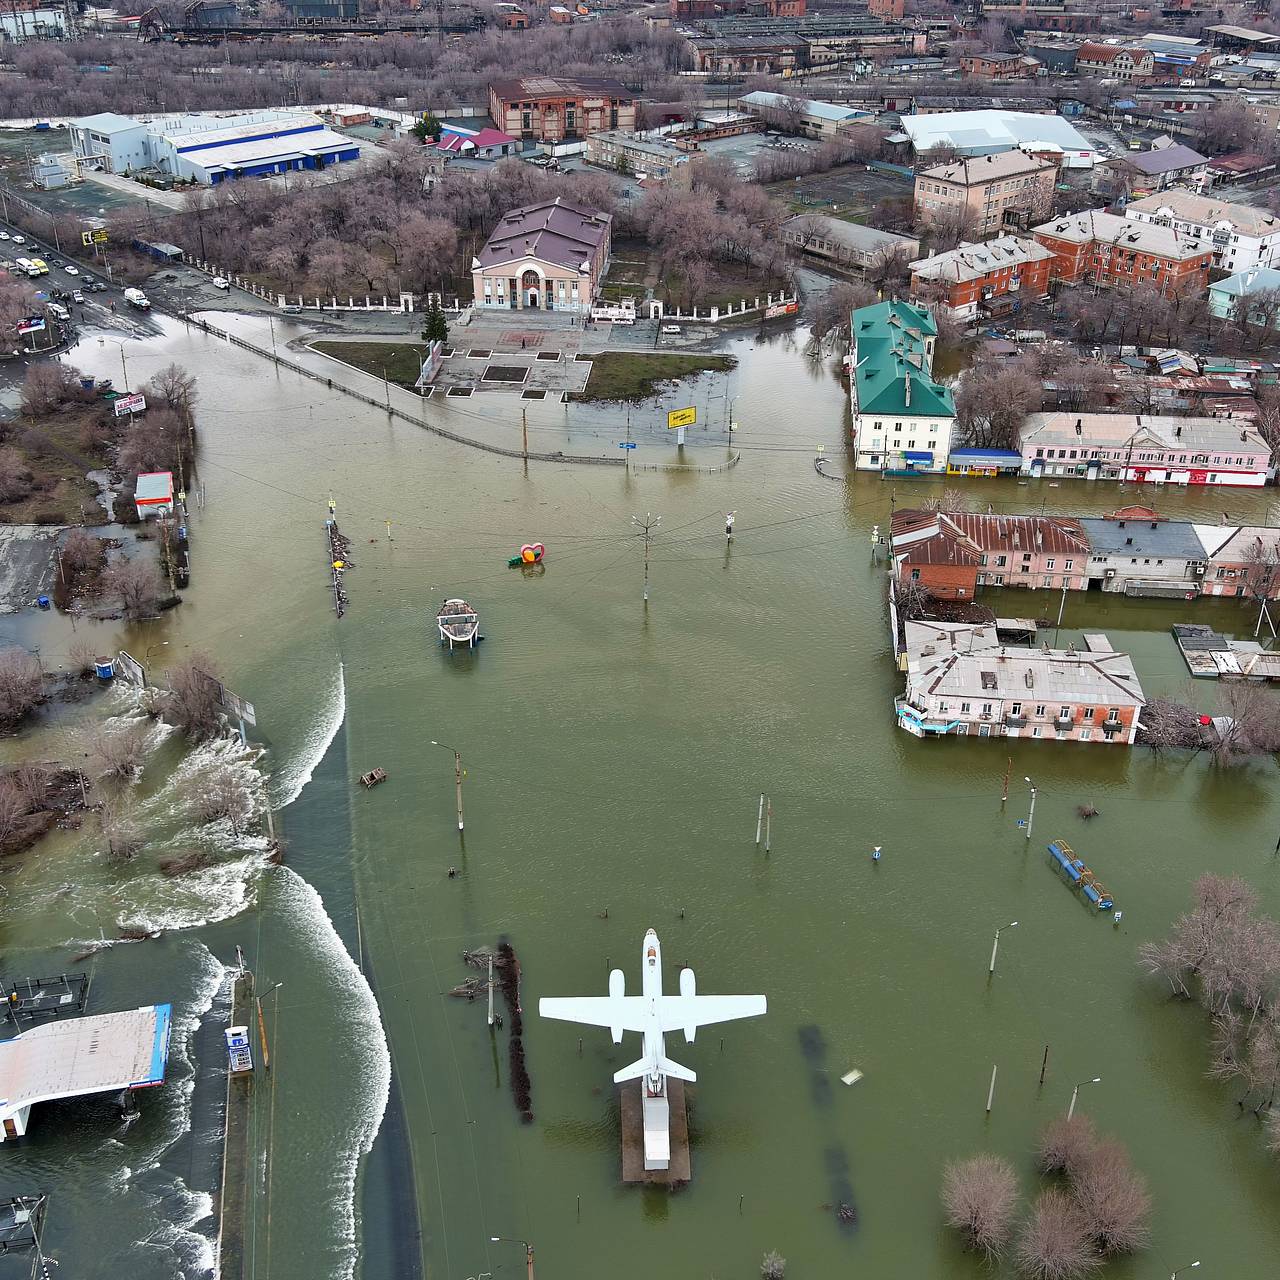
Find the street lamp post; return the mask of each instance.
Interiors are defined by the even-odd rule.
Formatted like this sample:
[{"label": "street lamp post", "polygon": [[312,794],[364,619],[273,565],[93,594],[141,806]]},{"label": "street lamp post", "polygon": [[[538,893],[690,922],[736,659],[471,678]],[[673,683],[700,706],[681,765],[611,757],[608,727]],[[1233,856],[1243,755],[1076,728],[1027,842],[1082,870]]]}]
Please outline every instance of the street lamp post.
[{"label": "street lamp post", "polygon": [[515,1243],[521,1245],[525,1248],[526,1254],[527,1280],[534,1280],[534,1248],[528,1241],[517,1238],[507,1238],[495,1236],[491,1236],[490,1241],[494,1243]]},{"label": "street lamp post", "polygon": [[1026,840],[1029,842],[1031,840],[1037,789],[1032,783],[1029,777],[1024,776],[1024,781],[1030,786],[1030,800],[1028,816],[1026,823]]},{"label": "street lamp post", "polygon": [[1187,1264],[1174,1270],[1171,1275],[1171,1280],[1176,1280],[1179,1275],[1186,1271],[1200,1267],[1201,1263],[1198,1259],[1189,1264]]},{"label": "street lamp post", "polygon": [[128,393],[128,377],[126,360],[123,341],[109,338],[99,337],[99,344],[102,345],[109,341],[116,345],[120,348],[122,367],[123,389],[126,394]]},{"label": "street lamp post", "polygon": [[1006,929],[1017,927],[1018,921],[1015,920],[1002,927],[998,928],[995,932],[989,967],[989,975],[994,973],[996,963],[998,947],[1001,933]]},{"label": "street lamp post", "polygon": [[436,745],[453,753],[455,766],[455,781],[457,824],[460,833],[464,830],[463,796],[462,787],[463,772],[461,764],[460,753],[454,748],[436,740],[431,740],[431,745]]},{"label": "street lamp post", "polygon": [[1072,1119],[1078,1095],[1079,1089],[1086,1084],[1096,1084],[1101,1082],[1101,1077],[1095,1077],[1088,1080],[1078,1083],[1074,1086],[1070,1104],[1067,1116],[1068,1121]]},{"label": "street lamp post", "polygon": [[269,995],[283,985],[283,981],[278,981],[272,986],[255,997],[259,1033],[261,1045],[264,1070],[270,1072],[270,1063],[267,1038],[262,1007],[263,1000]]}]

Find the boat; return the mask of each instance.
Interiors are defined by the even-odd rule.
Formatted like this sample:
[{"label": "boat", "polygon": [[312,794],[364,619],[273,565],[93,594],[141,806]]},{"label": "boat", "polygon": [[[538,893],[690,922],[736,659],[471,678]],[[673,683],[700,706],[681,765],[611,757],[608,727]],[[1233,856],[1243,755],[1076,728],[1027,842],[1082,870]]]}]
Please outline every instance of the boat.
[{"label": "boat", "polygon": [[470,604],[463,599],[453,598],[445,601],[437,615],[437,621],[442,645],[447,642],[451,650],[456,646],[474,647],[478,639],[478,616]]}]

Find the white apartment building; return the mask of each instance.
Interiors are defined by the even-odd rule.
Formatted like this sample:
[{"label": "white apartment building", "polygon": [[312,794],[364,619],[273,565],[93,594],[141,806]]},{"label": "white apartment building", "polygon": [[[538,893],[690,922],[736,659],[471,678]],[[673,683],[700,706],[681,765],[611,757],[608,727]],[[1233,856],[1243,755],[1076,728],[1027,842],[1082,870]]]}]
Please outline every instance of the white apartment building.
[{"label": "white apartment building", "polygon": [[1195,193],[1184,187],[1174,187],[1132,202],[1126,207],[1125,216],[1131,220],[1171,227],[1192,241],[1212,250],[1214,267],[1233,273],[1242,272],[1258,267],[1280,267],[1280,216],[1258,207],[1234,203]]}]

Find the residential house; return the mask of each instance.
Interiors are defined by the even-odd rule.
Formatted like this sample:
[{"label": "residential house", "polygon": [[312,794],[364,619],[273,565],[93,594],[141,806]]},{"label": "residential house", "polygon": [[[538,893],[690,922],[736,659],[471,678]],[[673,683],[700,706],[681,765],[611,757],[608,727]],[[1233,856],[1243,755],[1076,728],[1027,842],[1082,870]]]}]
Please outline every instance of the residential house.
[{"label": "residential house", "polygon": [[1121,413],[1048,412],[1029,415],[1020,432],[1024,474],[1034,477],[1050,476],[1176,484],[1260,487],[1266,483],[1272,453],[1258,430],[1242,420],[1205,417],[1170,417]]},{"label": "residential house", "polygon": [[894,512],[891,528],[891,548],[897,576],[915,581],[940,598],[965,598],[984,586],[1060,590],[1077,590],[1086,588],[1089,545],[1079,521],[1069,517],[1030,515],[1001,515],[963,512],[947,513],[907,510]]},{"label": "residential house", "polygon": [[962,74],[991,79],[1027,78],[1036,76],[1040,65],[1036,58],[1015,52],[988,52],[962,56],[959,61]]},{"label": "residential house", "polygon": [[1103,634],[1088,635],[1085,650],[1036,648],[1007,645],[999,639],[994,625],[907,621],[904,626],[907,668],[904,696],[894,701],[898,726],[919,737],[946,735],[1000,736],[1106,744],[1133,744],[1145,697],[1130,656],[1113,650]]},{"label": "residential house", "polygon": [[939,301],[956,319],[971,319],[980,314],[1004,314],[1018,309],[1023,301],[1029,302],[1047,297],[1049,293],[1050,267],[1055,257],[1051,251],[1035,241],[1002,236],[981,244],[962,243],[955,249],[909,263],[912,298],[918,298],[923,291],[942,292]]},{"label": "residential house", "polygon": [[914,203],[917,222],[924,226],[951,219],[974,235],[983,237],[1003,231],[1010,215],[1023,215],[1033,220],[1046,216],[1051,209],[1058,168],[1056,164],[1016,149],[933,166],[915,174]]},{"label": "residential house", "polygon": [[1131,596],[1193,599],[1199,595],[1208,564],[1204,548],[1191,522],[1166,520],[1147,507],[1131,506],[1102,517],[1082,517],[1079,522],[1089,542],[1089,588]]},{"label": "residential house", "polygon": [[549,143],[580,139],[591,133],[612,129],[634,130],[636,123],[636,103],[634,94],[616,80],[590,78],[572,79],[540,74],[489,84],[489,112],[494,125],[500,130],[519,138]]},{"label": "residential house", "polygon": [[588,162],[633,175],[639,180],[652,185],[659,185],[671,182],[678,186],[688,186],[691,179],[688,153],[661,137],[646,138],[623,130],[609,130],[589,135],[586,141],[586,158]]},{"label": "residential house", "polygon": [[1056,255],[1051,270],[1052,279],[1068,284],[1086,282],[1106,286],[1131,287],[1136,284],[1149,284],[1167,296],[1196,296],[1206,289],[1213,254],[1211,248],[1170,228],[1156,226],[1095,210],[1066,216],[1033,228],[1035,239]]},{"label": "residential house", "polygon": [[937,599],[971,599],[976,594],[978,569],[982,562],[982,550],[967,537],[950,515],[941,512],[902,509],[893,513],[891,524],[891,560],[895,575],[904,581],[915,583]]},{"label": "residential house", "polygon": [[436,150],[450,156],[457,156],[475,159],[493,160],[520,153],[521,141],[492,127],[473,130],[446,124],[434,146]]},{"label": "residential house", "polygon": [[851,343],[849,358],[852,419],[851,438],[858,469],[909,473],[946,471],[956,413],[951,390],[934,380],[931,371],[938,327],[927,308],[894,300],[855,310],[850,315]]},{"label": "residential house", "polygon": [[1195,530],[1204,549],[1207,566],[1202,585],[1202,594],[1214,596],[1237,596],[1272,599],[1280,598],[1280,528],[1264,526],[1247,526],[1195,525]]},{"label": "residential house", "polygon": [[1209,284],[1209,313],[1218,319],[1235,320],[1247,317],[1250,323],[1280,328],[1280,269],[1269,267],[1258,267]]},{"label": "residential house", "polygon": [[1087,41],[1077,51],[1075,66],[1077,73],[1128,82],[1140,82],[1151,78],[1155,64],[1155,54],[1149,49],[1092,41]]},{"label": "residential house", "polygon": [[1131,152],[1108,161],[1095,175],[1095,184],[1104,183],[1116,195],[1131,193],[1140,195],[1179,186],[1201,190],[1209,185],[1209,159],[1184,144],[1175,144],[1142,152]]},{"label": "residential house", "polygon": [[611,240],[611,214],[567,203],[561,196],[551,200],[507,212],[471,264],[476,308],[537,309],[588,313],[609,263]]},{"label": "residential house", "polygon": [[1280,267],[1280,217],[1264,208],[1229,202],[1201,195],[1182,187],[1172,188],[1130,203],[1125,208],[1125,218],[1173,228],[1193,240],[1212,247],[1214,267],[1231,272],[1242,272],[1257,267]]},{"label": "residential house", "polygon": [[784,243],[811,256],[864,272],[892,257],[899,256],[908,259],[921,251],[918,239],[819,214],[799,214],[782,223],[781,236]]}]

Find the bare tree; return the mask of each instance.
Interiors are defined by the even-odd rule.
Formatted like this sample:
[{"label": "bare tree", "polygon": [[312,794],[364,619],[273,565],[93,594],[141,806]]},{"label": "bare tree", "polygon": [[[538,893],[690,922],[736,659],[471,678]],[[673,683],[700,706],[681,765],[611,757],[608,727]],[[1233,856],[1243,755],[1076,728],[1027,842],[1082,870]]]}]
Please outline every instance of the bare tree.
[{"label": "bare tree", "polygon": [[104,806],[101,812],[102,832],[108,847],[108,860],[116,864],[130,861],[138,852],[144,843],[141,831],[130,808],[122,804]]},{"label": "bare tree", "polygon": [[762,1280],[785,1280],[786,1266],[786,1260],[775,1250],[770,1250],[762,1259],[760,1271]]},{"label": "bare tree", "polygon": [[0,727],[12,727],[27,715],[43,698],[43,672],[37,657],[20,648],[13,647],[0,651]]},{"label": "bare tree", "polygon": [[29,829],[28,817],[31,807],[28,799],[12,776],[0,777],[0,849],[9,846],[24,837]]},{"label": "bare tree", "polygon": [[31,811],[44,809],[48,806],[53,782],[53,771],[45,765],[37,763],[30,763],[16,767],[11,776]]},{"label": "bare tree", "polygon": [[254,798],[241,772],[225,762],[219,762],[205,769],[188,783],[188,793],[192,806],[202,822],[213,822],[225,819],[229,821],[234,835],[239,836],[241,825],[251,817],[254,811]]},{"label": "bare tree", "polygon": [[104,546],[102,540],[83,529],[72,529],[68,533],[62,545],[61,560],[64,571],[69,571],[74,574],[95,568],[101,563],[104,551]]},{"label": "bare tree", "polygon": [[1112,1139],[1100,1145],[1070,1178],[1071,1193],[1082,1214],[1088,1235],[1104,1254],[1111,1255],[1134,1252],[1146,1245],[1150,1237],[1149,1221],[1151,1202],[1144,1177],[1132,1168],[1126,1148]]},{"label": "bare tree", "polygon": [[1263,685],[1242,681],[1222,681],[1219,690],[1220,720],[1221,728],[1214,748],[1215,756],[1220,762],[1228,764],[1246,756],[1270,754],[1280,751],[1280,699]]},{"label": "bare tree", "polygon": [[32,491],[33,474],[22,455],[15,448],[0,449],[0,502],[19,502],[29,496]]},{"label": "bare tree", "polygon": [[1041,1192],[1034,1204],[1017,1244],[1015,1256],[1019,1272],[1030,1280],[1078,1280],[1101,1266],[1101,1258],[1089,1237],[1087,1226],[1077,1206],[1066,1192],[1056,1188],[1048,1188]]},{"label": "bare tree", "polygon": [[1198,748],[1204,744],[1198,714],[1190,707],[1172,698],[1161,695],[1151,698],[1142,709],[1137,741],[1157,751],[1173,748]]},{"label": "bare tree", "polygon": [[1098,1139],[1092,1122],[1085,1116],[1068,1118],[1061,1117],[1050,1122],[1041,1134],[1037,1151],[1037,1164],[1042,1173],[1061,1173],[1071,1177],[1081,1169],[1094,1155],[1098,1147]]},{"label": "bare tree", "polygon": [[171,363],[155,374],[143,388],[148,397],[148,404],[155,403],[168,409],[176,414],[183,428],[188,429],[194,424],[194,408],[199,396],[196,387],[196,377],[175,363]]},{"label": "bare tree", "polygon": [[993,1155],[979,1155],[969,1159],[948,1164],[943,1172],[942,1203],[947,1224],[961,1233],[965,1247],[994,1260],[1000,1257],[1010,1237],[1018,1197],[1016,1176],[1008,1161]]},{"label": "bare tree", "polygon": [[970,503],[968,495],[962,490],[952,487],[947,487],[940,495],[928,497],[922,504],[922,509],[950,514],[966,512],[970,510]]},{"label": "bare tree", "polygon": [[110,565],[103,575],[103,586],[107,592],[119,598],[125,617],[131,620],[139,620],[154,616],[159,596],[160,582],[155,566],[140,560],[120,559]]},{"label": "bare tree", "polygon": [[55,411],[70,398],[79,372],[68,366],[55,362],[32,365],[28,370],[23,381],[21,405],[22,414],[29,417],[44,417]]},{"label": "bare tree", "polygon": [[215,670],[207,657],[198,655],[173,668],[168,673],[169,688],[162,700],[162,715],[190,738],[200,740],[213,736],[220,728],[219,699]]},{"label": "bare tree", "polygon": [[96,650],[91,642],[84,640],[76,640],[69,646],[69,657],[72,671],[83,678],[92,675],[96,669]]},{"label": "bare tree", "polygon": [[146,756],[147,727],[142,723],[133,723],[114,729],[101,728],[94,733],[89,743],[88,755],[92,772],[97,776],[132,781],[138,776]]},{"label": "bare tree", "polygon": [[904,562],[896,582],[896,600],[899,617],[904,621],[926,617],[932,613],[936,603],[935,597],[924,584],[910,576],[910,566]]},{"label": "bare tree", "polygon": [[1028,414],[1038,410],[1042,402],[1041,382],[1016,362],[1000,363],[989,361],[973,367],[964,378],[955,397],[957,425],[967,446],[1016,450],[1019,446],[1021,426]]},{"label": "bare tree", "polygon": [[821,341],[829,336],[848,337],[851,311],[873,304],[877,301],[875,290],[869,285],[857,282],[834,284],[810,303],[806,309],[814,337]]}]

